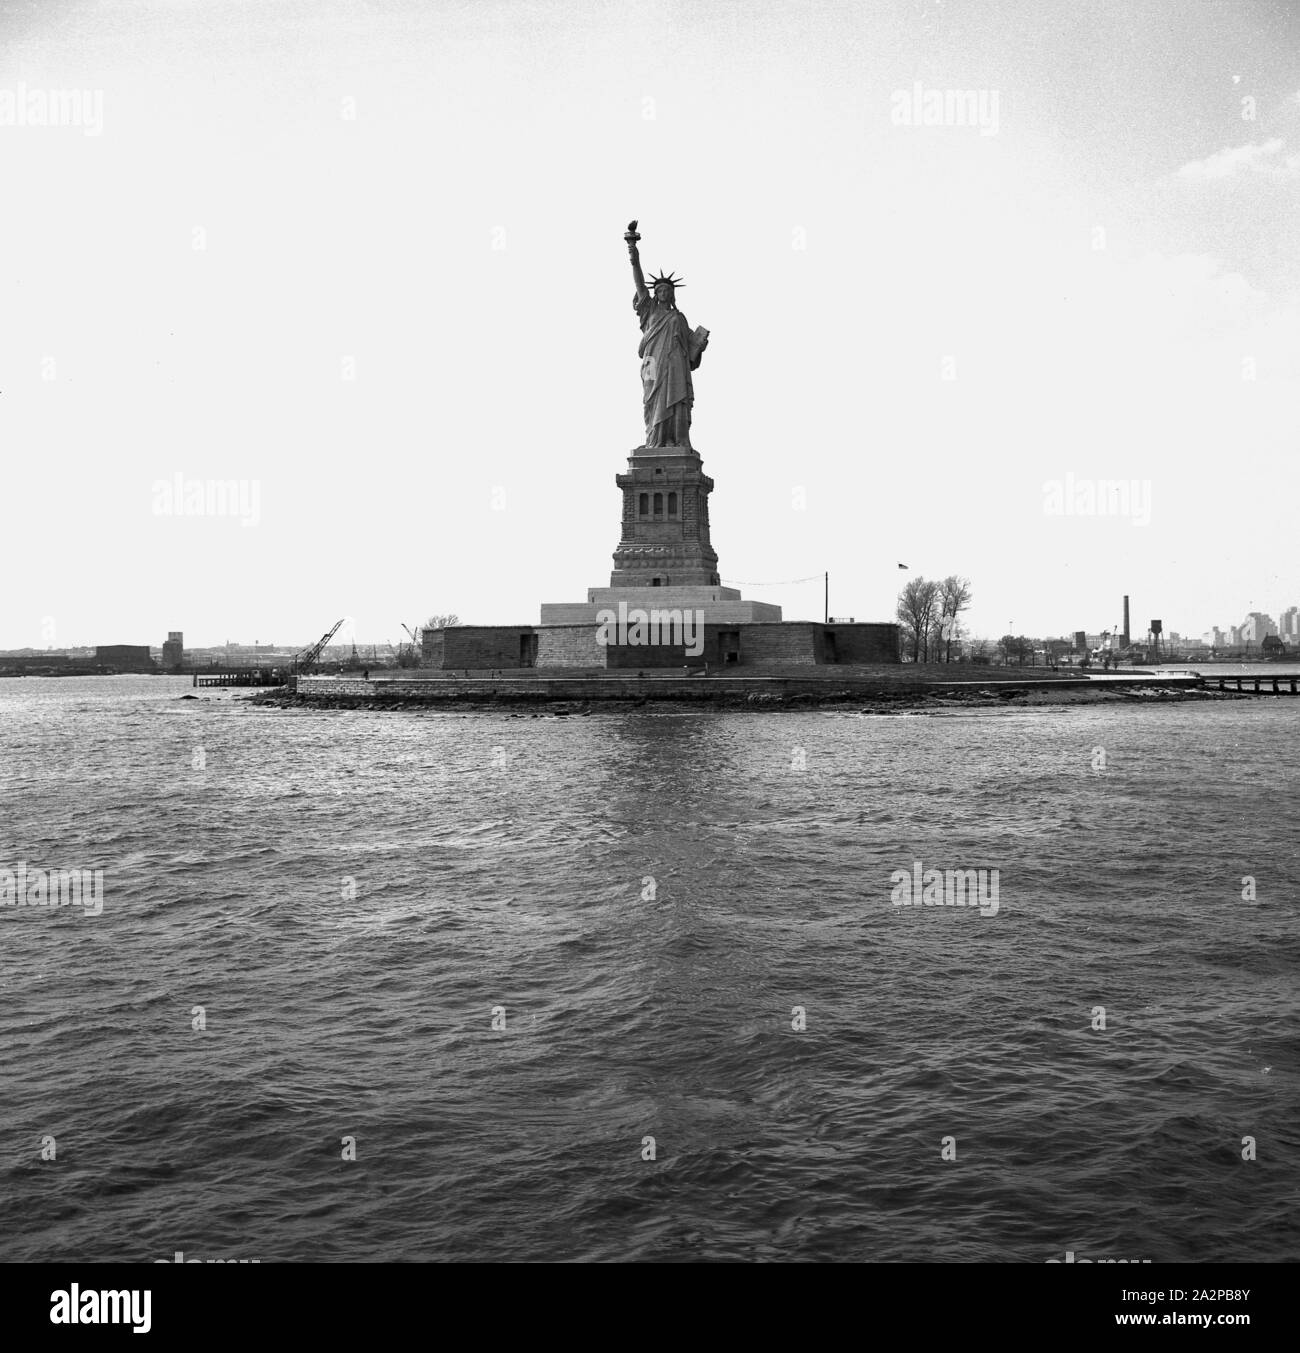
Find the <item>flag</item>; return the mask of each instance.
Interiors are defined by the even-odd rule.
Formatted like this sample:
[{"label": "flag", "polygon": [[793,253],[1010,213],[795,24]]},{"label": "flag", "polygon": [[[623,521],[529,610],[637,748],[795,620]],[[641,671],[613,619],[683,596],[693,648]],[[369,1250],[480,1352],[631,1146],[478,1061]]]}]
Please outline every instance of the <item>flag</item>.
[{"label": "flag", "polygon": [[908,566],[902,563],[899,563],[897,568],[907,570]]}]

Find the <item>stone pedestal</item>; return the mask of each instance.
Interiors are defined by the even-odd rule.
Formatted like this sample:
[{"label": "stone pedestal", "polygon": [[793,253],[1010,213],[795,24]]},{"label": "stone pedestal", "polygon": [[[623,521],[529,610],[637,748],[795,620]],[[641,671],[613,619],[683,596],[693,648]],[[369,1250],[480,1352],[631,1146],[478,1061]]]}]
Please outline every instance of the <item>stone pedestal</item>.
[{"label": "stone pedestal", "polygon": [[782,619],[781,607],[767,603],[743,601],[738,590],[721,586],[717,557],[710,540],[708,497],[715,484],[703,473],[700,455],[689,447],[641,447],[630,452],[627,472],[615,477],[622,494],[621,531],[609,587],[588,589],[587,602],[542,604],[540,621],[543,626],[596,624],[599,611],[617,610],[621,602],[628,608],[701,610],[708,624],[776,623]]},{"label": "stone pedestal", "polygon": [[639,448],[630,453],[627,472],[615,478],[622,495],[622,529],[610,582],[611,588],[684,587],[720,587],[717,556],[710,543],[708,501],[714,482],[703,473],[701,458],[692,448]]}]

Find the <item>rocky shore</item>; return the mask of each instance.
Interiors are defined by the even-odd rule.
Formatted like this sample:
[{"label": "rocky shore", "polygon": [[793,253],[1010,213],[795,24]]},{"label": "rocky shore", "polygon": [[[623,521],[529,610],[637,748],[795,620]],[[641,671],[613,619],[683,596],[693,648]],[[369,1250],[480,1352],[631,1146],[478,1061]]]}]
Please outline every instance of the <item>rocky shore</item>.
[{"label": "rocky shore", "polygon": [[390,711],[490,708],[553,716],[587,715],[597,711],[645,708],[659,711],[720,709],[775,710],[846,707],[873,714],[937,712],[975,708],[1023,708],[1047,705],[1194,702],[1254,699],[1253,694],[1186,686],[1115,686],[1099,683],[1091,686],[1029,687],[993,684],[956,690],[950,688],[884,688],[874,691],[829,688],[823,692],[696,692],[690,698],[620,697],[591,700],[556,699],[540,691],[535,693],[450,691],[432,698],[415,698],[405,695],[302,695],[281,689],[263,690],[246,697],[247,703],[269,708]]}]

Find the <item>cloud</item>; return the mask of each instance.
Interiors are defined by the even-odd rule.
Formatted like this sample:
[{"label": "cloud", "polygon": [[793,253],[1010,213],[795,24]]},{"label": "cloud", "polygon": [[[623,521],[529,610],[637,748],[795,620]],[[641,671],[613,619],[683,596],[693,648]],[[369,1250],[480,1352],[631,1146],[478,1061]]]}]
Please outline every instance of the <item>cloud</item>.
[{"label": "cloud", "polygon": [[1204,159],[1190,162],[1179,169],[1173,177],[1184,181],[1207,182],[1226,179],[1235,175],[1253,173],[1275,179],[1300,178],[1300,155],[1283,156],[1284,142],[1281,138],[1274,138],[1257,145],[1253,144],[1221,150]]}]

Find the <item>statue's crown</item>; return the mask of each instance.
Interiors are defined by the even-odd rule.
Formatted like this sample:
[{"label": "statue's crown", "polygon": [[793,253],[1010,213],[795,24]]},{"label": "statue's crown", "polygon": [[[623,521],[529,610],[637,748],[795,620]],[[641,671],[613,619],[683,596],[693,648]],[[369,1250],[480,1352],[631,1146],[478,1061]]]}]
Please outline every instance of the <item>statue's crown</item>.
[{"label": "statue's crown", "polygon": [[684,286],[684,282],[671,274],[666,275],[662,275],[652,276],[649,280],[650,289],[652,290],[661,283],[666,283],[675,288],[679,288]]}]

